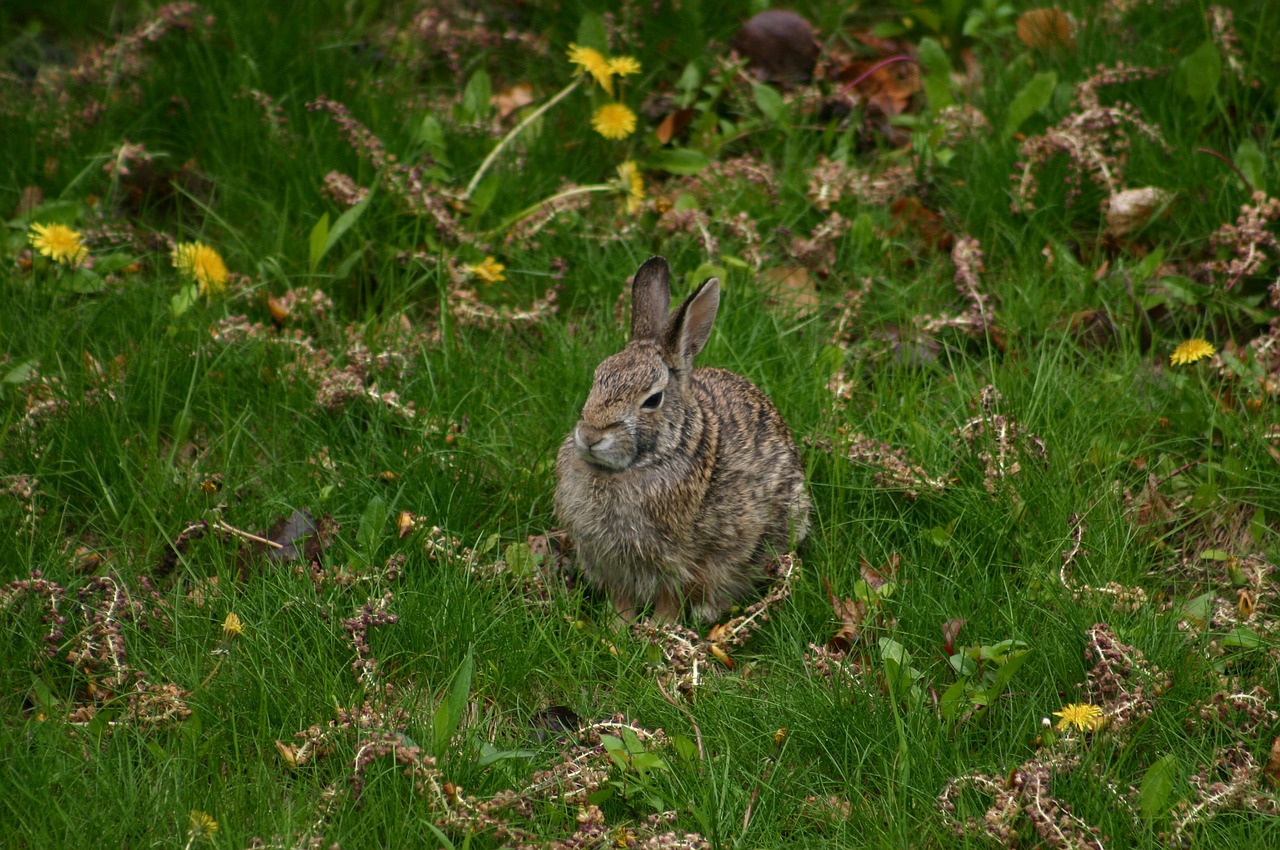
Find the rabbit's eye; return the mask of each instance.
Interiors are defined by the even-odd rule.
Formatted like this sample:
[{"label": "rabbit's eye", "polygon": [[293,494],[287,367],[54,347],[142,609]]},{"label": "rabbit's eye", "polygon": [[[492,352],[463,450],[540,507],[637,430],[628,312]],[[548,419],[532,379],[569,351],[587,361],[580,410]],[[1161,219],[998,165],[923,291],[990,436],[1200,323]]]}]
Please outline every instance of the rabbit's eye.
[{"label": "rabbit's eye", "polygon": [[642,409],[651,410],[655,410],[662,404],[663,398],[663,392],[659,391],[649,396],[641,405]]}]

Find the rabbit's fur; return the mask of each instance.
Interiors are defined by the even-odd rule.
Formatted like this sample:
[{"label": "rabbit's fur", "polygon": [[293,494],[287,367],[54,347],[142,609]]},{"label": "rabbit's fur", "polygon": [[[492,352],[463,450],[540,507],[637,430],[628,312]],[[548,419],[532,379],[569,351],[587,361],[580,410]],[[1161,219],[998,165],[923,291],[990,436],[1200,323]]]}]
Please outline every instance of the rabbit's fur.
[{"label": "rabbit's fur", "polygon": [[709,278],[670,316],[669,266],[662,257],[653,257],[640,267],[633,280],[631,339],[623,350],[600,363],[579,422],[563,442],[557,459],[556,513],[576,542],[581,572],[590,583],[606,591],[618,613],[631,620],[639,607],[653,606],[656,619],[673,622],[685,610],[710,621],[759,585],[769,553],[798,546],[808,532],[810,505],[798,452],[787,427],[770,399],[745,378],[720,368],[692,367],[692,360],[707,342],[719,304],[719,281]]}]

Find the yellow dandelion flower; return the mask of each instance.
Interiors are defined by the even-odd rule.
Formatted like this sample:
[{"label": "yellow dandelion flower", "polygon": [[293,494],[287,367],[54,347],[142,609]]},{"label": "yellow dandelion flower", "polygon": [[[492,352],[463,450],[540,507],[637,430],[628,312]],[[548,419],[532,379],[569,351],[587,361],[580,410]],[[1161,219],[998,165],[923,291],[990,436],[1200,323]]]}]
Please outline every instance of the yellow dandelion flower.
[{"label": "yellow dandelion flower", "polygon": [[608,92],[612,94],[612,78],[614,74],[609,60],[597,50],[570,43],[568,54],[569,61],[578,66],[579,73],[588,73]]},{"label": "yellow dandelion flower", "polygon": [[641,176],[636,162],[632,160],[627,160],[617,167],[621,190],[626,194],[627,213],[632,214],[638,211],[646,196],[643,180]]},{"label": "yellow dandelion flower", "polygon": [[619,103],[609,103],[599,108],[594,114],[592,121],[592,126],[598,133],[606,138],[618,140],[628,137],[635,131],[637,120],[636,116],[626,105]]},{"label": "yellow dandelion flower", "polygon": [[189,814],[188,836],[193,840],[202,839],[210,839],[218,832],[219,826],[215,819],[208,813],[198,810],[192,810]]},{"label": "yellow dandelion flower", "polygon": [[198,284],[198,292],[202,297],[225,292],[228,279],[228,271],[222,258],[215,249],[200,242],[192,243],[179,243],[175,246],[172,256],[173,265],[183,274],[192,279]]},{"label": "yellow dandelion flower", "polygon": [[486,256],[484,260],[478,264],[464,266],[465,270],[489,284],[507,280],[503,272],[507,266],[499,262],[492,256]]},{"label": "yellow dandelion flower", "polygon": [[242,635],[244,631],[244,626],[242,620],[233,612],[229,612],[224,621],[222,628],[224,638],[228,640],[233,639]]},{"label": "yellow dandelion flower", "polygon": [[1215,354],[1216,350],[1212,344],[1202,338],[1193,338],[1180,343],[1174,350],[1170,358],[1170,364],[1174,366],[1192,363]]},{"label": "yellow dandelion flower", "polygon": [[614,76],[623,77],[638,74],[641,70],[641,65],[634,57],[626,56],[619,56],[608,59],[608,68]]},{"label": "yellow dandelion flower", "polygon": [[1081,731],[1095,731],[1101,728],[1106,722],[1106,718],[1101,708],[1092,704],[1070,704],[1063,706],[1062,710],[1052,713],[1060,718],[1056,726],[1057,731],[1065,731],[1069,728],[1073,727]]},{"label": "yellow dandelion flower", "polygon": [[60,223],[44,224],[37,223],[32,225],[29,234],[30,244],[41,254],[59,263],[74,267],[80,264],[88,256],[88,248],[82,244],[82,234]]}]

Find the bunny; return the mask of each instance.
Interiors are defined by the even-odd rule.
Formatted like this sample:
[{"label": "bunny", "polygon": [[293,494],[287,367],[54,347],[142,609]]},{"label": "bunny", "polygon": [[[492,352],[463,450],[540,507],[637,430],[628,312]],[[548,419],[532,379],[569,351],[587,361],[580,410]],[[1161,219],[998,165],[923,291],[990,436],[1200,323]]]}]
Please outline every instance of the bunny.
[{"label": "bunny", "polygon": [[808,530],[811,505],[798,452],[788,428],[771,400],[747,379],[723,369],[691,366],[694,358],[708,341],[719,304],[719,280],[710,277],[668,317],[670,268],[664,258],[654,256],[639,267],[632,285],[631,339],[623,350],[599,364],[579,422],[563,442],[557,458],[556,514],[576,543],[582,576],[606,593],[623,619],[633,620],[638,609],[652,605],[655,619],[671,623],[687,610],[708,623],[759,585],[768,555],[800,545]]}]

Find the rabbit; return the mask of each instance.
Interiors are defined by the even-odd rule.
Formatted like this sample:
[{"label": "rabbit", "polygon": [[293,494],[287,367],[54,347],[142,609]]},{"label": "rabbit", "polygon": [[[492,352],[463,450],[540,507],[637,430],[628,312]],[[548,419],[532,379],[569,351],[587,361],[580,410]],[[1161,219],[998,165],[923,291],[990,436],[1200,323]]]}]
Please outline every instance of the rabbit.
[{"label": "rabbit", "polygon": [[623,350],[600,363],[578,424],[564,440],[557,456],[556,516],[576,542],[580,573],[592,585],[606,592],[622,620],[633,621],[639,609],[651,606],[657,622],[675,622],[687,611],[709,623],[759,586],[769,554],[798,546],[808,533],[811,504],[799,455],[787,425],[770,399],[747,379],[724,369],[692,366],[693,359],[708,341],[719,304],[719,280],[709,277],[668,317],[670,270],[665,258],[654,256],[639,267],[632,284],[631,338]]}]

